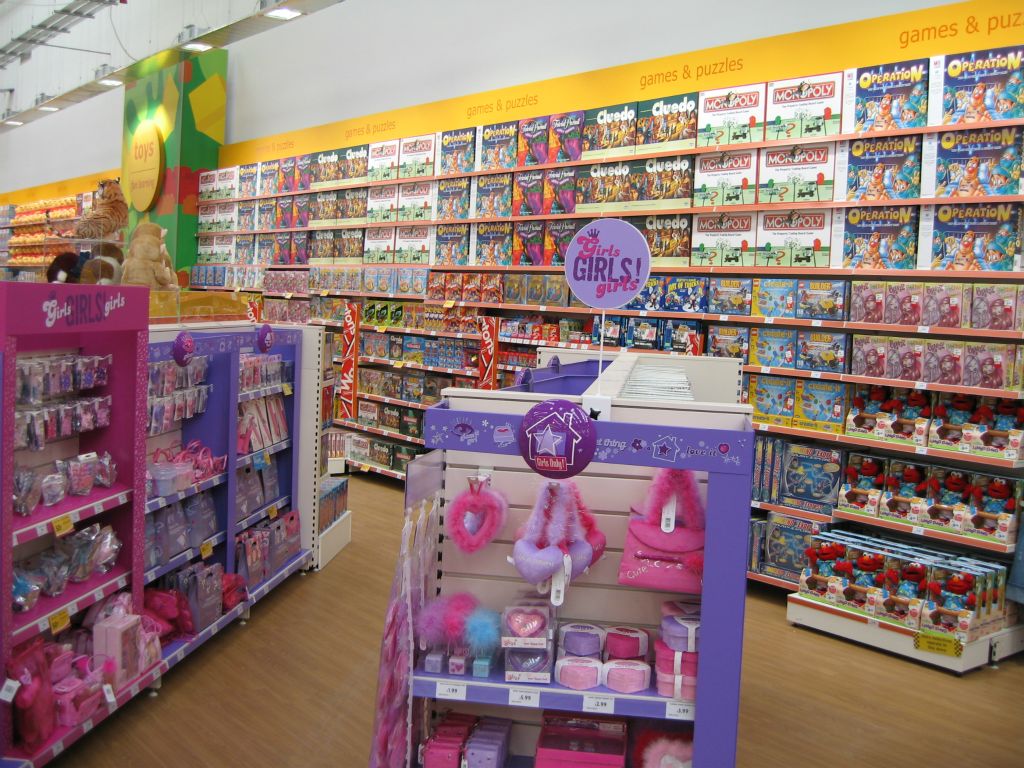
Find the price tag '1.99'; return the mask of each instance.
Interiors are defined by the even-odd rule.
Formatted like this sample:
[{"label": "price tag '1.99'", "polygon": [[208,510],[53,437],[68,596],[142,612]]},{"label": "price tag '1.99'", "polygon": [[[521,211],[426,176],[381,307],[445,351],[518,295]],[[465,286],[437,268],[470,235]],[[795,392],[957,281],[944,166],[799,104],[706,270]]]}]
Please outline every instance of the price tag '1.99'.
[{"label": "price tag '1.99'", "polygon": [[583,694],[583,711],[593,713],[614,714],[614,697],[597,694]]},{"label": "price tag '1.99'", "polygon": [[509,691],[508,704],[514,706],[537,708],[540,708],[540,692],[536,690],[521,688],[511,688]]},{"label": "price tag '1.99'", "polygon": [[436,688],[435,698],[439,699],[450,700],[464,701],[466,697],[467,688],[466,684],[437,682]]}]

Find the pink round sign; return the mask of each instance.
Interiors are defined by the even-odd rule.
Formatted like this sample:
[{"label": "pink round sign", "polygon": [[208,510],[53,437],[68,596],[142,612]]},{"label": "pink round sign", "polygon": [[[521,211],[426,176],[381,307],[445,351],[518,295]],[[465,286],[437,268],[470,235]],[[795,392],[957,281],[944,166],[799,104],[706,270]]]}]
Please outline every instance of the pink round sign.
[{"label": "pink round sign", "polygon": [[565,275],[572,293],[587,306],[600,309],[620,308],[634,299],[644,286],[650,274],[651,262],[650,250],[646,238],[638,229],[622,219],[602,218],[587,224],[574,236],[567,249],[565,261]]}]

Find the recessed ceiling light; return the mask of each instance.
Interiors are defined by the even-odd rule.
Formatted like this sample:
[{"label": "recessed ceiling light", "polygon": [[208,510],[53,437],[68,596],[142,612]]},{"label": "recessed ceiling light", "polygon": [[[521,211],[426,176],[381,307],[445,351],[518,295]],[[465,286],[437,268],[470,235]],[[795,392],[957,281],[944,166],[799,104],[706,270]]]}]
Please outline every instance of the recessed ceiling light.
[{"label": "recessed ceiling light", "polygon": [[96,82],[101,85],[109,87],[116,87],[122,85],[121,81],[113,79],[101,79]]},{"label": "recessed ceiling light", "polygon": [[264,15],[269,18],[285,21],[291,20],[302,15],[302,12],[289,8],[284,7],[280,8],[277,8],[267,12]]},{"label": "recessed ceiling light", "polygon": [[24,123],[20,121],[14,120],[9,120],[5,121],[6,126],[7,125],[16,127],[18,126],[22,126]]},{"label": "recessed ceiling light", "polygon": [[200,42],[191,42],[181,46],[181,49],[192,52],[203,52],[211,50],[213,46]]},{"label": "recessed ceiling light", "polygon": [[39,111],[48,112],[54,112],[59,111],[59,107],[51,106],[38,106]]}]

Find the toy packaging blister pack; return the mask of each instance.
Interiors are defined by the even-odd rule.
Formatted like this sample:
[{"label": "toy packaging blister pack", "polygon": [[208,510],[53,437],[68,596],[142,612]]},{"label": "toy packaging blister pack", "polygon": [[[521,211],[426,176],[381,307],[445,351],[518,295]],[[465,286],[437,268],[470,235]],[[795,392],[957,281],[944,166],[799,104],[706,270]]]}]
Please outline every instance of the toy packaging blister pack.
[{"label": "toy packaging blister pack", "polygon": [[640,217],[628,217],[628,221],[644,234],[651,252],[652,268],[667,266],[689,266],[691,249],[691,216],[684,214],[669,214]]},{"label": "toy packaging blister pack", "polygon": [[717,357],[731,357],[740,359],[743,364],[747,364],[750,339],[750,328],[743,326],[719,325],[709,325],[707,329],[707,340],[706,355]]},{"label": "toy packaging blister pack", "polygon": [[883,323],[908,326],[917,326],[921,323],[922,297],[922,284],[907,282],[886,282],[885,287],[885,292],[883,314]]},{"label": "toy packaging blister pack", "polygon": [[842,122],[844,72],[837,72],[800,78],[769,82],[767,88],[765,131],[765,140],[819,136],[823,138],[840,133]]},{"label": "toy packaging blister pack", "polygon": [[972,454],[985,455],[1016,461],[1024,457],[1021,450],[1024,445],[1024,409],[1019,401],[985,396],[980,398],[978,407],[970,422],[963,426],[963,442],[967,443]]},{"label": "toy packaging blister pack", "polygon": [[1012,127],[991,126],[967,131],[953,131],[938,135],[936,142],[935,176],[927,181],[922,191],[926,196],[971,198],[1018,194],[1020,187],[1021,153],[1021,138],[1024,133],[1020,128]]},{"label": "toy packaging blister pack", "polygon": [[817,371],[839,373],[845,371],[846,349],[848,342],[848,334],[819,330],[802,330],[797,331],[796,369],[801,370]]},{"label": "toy packaging blister pack", "polygon": [[749,403],[752,407],[754,421],[761,423],[791,427],[795,406],[795,380],[786,377],[758,374],[751,374],[748,382]]},{"label": "toy packaging blister pack", "polygon": [[706,312],[708,305],[708,278],[704,277],[680,276],[669,276],[664,279],[664,289],[663,308],[667,311],[674,311],[695,313]]},{"label": "toy packaging blister pack", "polygon": [[760,211],[757,216],[757,224],[755,265],[771,267],[828,267],[830,263],[831,225],[831,212],[820,209],[799,209],[779,211]]},{"label": "toy packaging blister pack", "polygon": [[760,150],[757,180],[757,198],[759,203],[800,203],[830,201],[833,197],[835,184],[836,160],[834,144],[798,145],[784,147],[767,147]]},{"label": "toy packaging blister pack", "polygon": [[748,205],[755,203],[758,186],[758,150],[752,149],[714,154],[704,154],[696,157],[693,193],[695,206],[715,206]]},{"label": "toy packaging blister pack", "polygon": [[886,206],[854,207],[836,210],[833,214],[832,250],[834,257],[841,257],[841,263],[836,265],[845,268],[881,270],[915,269],[917,265],[918,208],[910,206]]},{"label": "toy packaging blister pack", "polygon": [[691,266],[754,266],[757,240],[757,213],[717,213],[695,214],[693,218],[693,232],[690,262]]},{"label": "toy packaging blister pack", "polygon": [[842,485],[838,494],[836,508],[842,511],[876,517],[885,483],[886,461],[868,454],[856,453],[847,453]]},{"label": "toy packaging blister pack", "polygon": [[924,446],[928,440],[932,410],[930,396],[924,390],[916,388],[894,387],[888,390],[887,397],[876,416],[874,436],[882,440],[905,445]]},{"label": "toy packaging blister pack", "polygon": [[843,320],[846,314],[846,296],[849,285],[846,281],[840,280],[810,279],[800,279],[797,284],[796,294],[797,298],[795,309],[795,317],[804,319]]},{"label": "toy packaging blister pack", "polygon": [[791,368],[795,367],[796,329],[778,328],[767,326],[757,326],[750,329],[750,341],[749,364],[754,366]]},{"label": "toy packaging blister pack", "polygon": [[911,199],[920,197],[922,193],[922,136],[900,136],[896,137],[865,137],[839,143],[836,171],[836,199],[871,201]]},{"label": "toy packaging blister pack", "polygon": [[762,317],[796,317],[796,310],[797,280],[793,278],[753,278],[751,315]]},{"label": "toy packaging blister pack", "polygon": [[846,395],[847,385],[842,382],[827,380],[797,379],[795,390],[795,409],[792,423],[794,427],[836,434],[842,434],[846,411]]},{"label": "toy packaging blister pack", "polygon": [[882,496],[878,508],[879,517],[905,522],[915,523],[924,519],[927,501],[927,482],[929,467],[924,464],[898,459],[891,459],[888,464]]},{"label": "toy packaging blister pack", "polygon": [[749,85],[701,91],[699,95],[697,146],[707,146],[759,142],[765,140],[765,107],[767,83],[758,83]]},{"label": "toy packaging blister pack", "polygon": [[929,67],[931,62],[927,59],[917,59],[846,70],[844,86],[843,133],[866,133],[923,127],[928,123]]},{"label": "toy packaging blister pack", "polygon": [[969,318],[973,292],[971,284],[957,283],[924,283],[922,293],[922,304],[921,323],[929,327],[958,328]]},{"label": "toy packaging blister pack", "polygon": [[708,294],[707,311],[712,314],[750,315],[752,290],[753,284],[751,278],[735,277],[720,277],[712,276],[708,281]]},{"label": "toy packaging blister pack", "polygon": [[919,247],[922,254],[930,254],[932,269],[960,271],[1012,271],[1020,269],[1022,206],[1015,203],[992,203],[961,204],[950,203],[937,206],[932,220],[922,222]]},{"label": "toy packaging blister pack", "polygon": [[841,451],[809,445],[786,443],[783,448],[779,504],[814,513],[830,515],[835,505],[842,475],[841,468]]},{"label": "toy packaging blister pack", "polygon": [[637,102],[630,102],[587,110],[584,114],[582,160],[596,160],[633,151],[636,140],[637,114]]},{"label": "toy packaging blister pack", "polygon": [[698,93],[688,93],[642,101],[637,104],[635,141],[637,154],[654,153],[690,149],[696,146],[696,141],[698,118]]},{"label": "toy packaging blister pack", "polygon": [[1024,47],[1016,46],[1011,48],[989,49],[933,57],[930,76],[929,125],[947,124],[968,125],[985,122],[1015,119],[1022,116],[1021,94],[1024,56]]},{"label": "toy packaging blister pack", "polygon": [[443,176],[470,173],[476,170],[477,127],[439,132],[437,140],[438,168],[438,175]]}]

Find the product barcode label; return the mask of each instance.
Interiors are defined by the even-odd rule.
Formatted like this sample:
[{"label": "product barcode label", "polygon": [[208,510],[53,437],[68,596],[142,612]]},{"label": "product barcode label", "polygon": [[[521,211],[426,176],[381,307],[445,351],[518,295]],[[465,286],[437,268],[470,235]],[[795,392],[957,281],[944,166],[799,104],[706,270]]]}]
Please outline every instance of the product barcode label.
[{"label": "product barcode label", "polygon": [[693,704],[677,701],[667,701],[665,711],[665,718],[675,720],[693,720]]},{"label": "product barcode label", "polygon": [[924,528],[921,526],[913,526],[911,531],[913,535],[923,536],[925,532]]},{"label": "product barcode label", "polygon": [[915,449],[915,453],[918,454],[927,454],[927,448],[924,446],[916,446]]},{"label": "product barcode label", "polygon": [[536,690],[520,688],[511,688],[509,691],[508,701],[509,705],[515,706],[539,708],[540,704],[540,692]]},{"label": "product barcode label", "polygon": [[811,378],[814,379],[820,379],[821,377],[821,372],[819,371],[812,371],[811,374]]},{"label": "product barcode label", "polygon": [[614,697],[598,694],[583,694],[583,711],[593,713],[614,714]]},{"label": "product barcode label", "polygon": [[464,701],[466,697],[467,688],[466,684],[456,683],[445,683],[439,682],[436,686],[435,699]]}]

